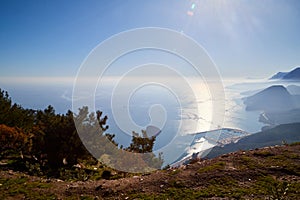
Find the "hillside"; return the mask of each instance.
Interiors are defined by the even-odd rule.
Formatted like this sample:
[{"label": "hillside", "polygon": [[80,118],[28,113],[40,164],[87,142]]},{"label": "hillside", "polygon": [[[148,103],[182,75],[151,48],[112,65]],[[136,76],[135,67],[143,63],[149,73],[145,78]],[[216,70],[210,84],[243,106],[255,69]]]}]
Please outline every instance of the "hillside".
[{"label": "hillside", "polygon": [[290,85],[286,87],[287,89],[290,93],[290,94],[295,95],[300,95],[300,86],[294,85]]},{"label": "hillside", "polygon": [[170,169],[158,171],[151,174],[135,176],[116,180],[110,180],[66,182],[55,179],[45,179],[11,171],[0,171],[0,199],[110,199],[230,199],[234,198],[261,199],[298,199],[300,188],[300,143],[294,145],[271,147],[248,151],[240,151],[209,160],[194,161],[193,164],[177,169]]},{"label": "hillside", "polygon": [[268,125],[274,126],[275,125],[284,124],[300,122],[300,109],[298,108],[299,109],[294,109],[286,111],[278,112],[266,112],[260,115],[259,120],[259,121],[264,123]]},{"label": "hillside", "polygon": [[294,102],[293,95],[291,95],[285,87],[280,85],[276,85],[269,87],[245,99],[244,102],[246,105],[246,110],[253,110],[272,111],[276,111],[289,110],[294,108]]},{"label": "hillside", "polygon": [[289,80],[300,80],[300,67],[299,67],[295,69],[290,72],[282,77],[282,79]]},{"label": "hillside", "polygon": [[251,111],[255,110],[264,111],[260,114],[259,121],[269,126],[275,126],[280,124],[284,124],[300,122],[300,103],[299,86],[292,85],[285,87],[281,85],[275,85],[269,87],[250,96],[243,99],[246,106],[246,110]]},{"label": "hillside", "polygon": [[271,129],[270,129],[257,133],[247,136],[241,139],[236,143],[233,143],[226,145],[223,147],[216,146],[210,151],[206,157],[207,158],[211,158],[219,156],[228,153],[240,150],[248,150],[252,149],[265,147],[275,145],[280,145],[283,143],[281,142],[291,143],[295,142],[300,141],[300,132],[299,134],[300,127],[300,123],[293,123],[291,124],[283,124]]},{"label": "hillside", "polygon": [[288,75],[288,72],[278,72],[278,73],[274,75],[269,79],[279,79],[283,78],[287,73]]},{"label": "hillside", "polygon": [[300,80],[300,67],[298,67],[289,72],[279,72],[271,77],[270,80],[280,79],[285,80]]}]

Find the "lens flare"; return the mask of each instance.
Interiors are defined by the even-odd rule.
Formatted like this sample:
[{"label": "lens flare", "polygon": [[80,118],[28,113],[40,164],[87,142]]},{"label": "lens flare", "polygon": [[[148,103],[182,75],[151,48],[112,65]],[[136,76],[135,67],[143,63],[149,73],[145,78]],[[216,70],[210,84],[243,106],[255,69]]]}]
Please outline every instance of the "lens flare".
[{"label": "lens flare", "polygon": [[194,12],[190,11],[189,11],[186,13],[190,16],[193,16],[194,14]]},{"label": "lens flare", "polygon": [[191,7],[192,10],[194,10],[196,6],[196,4],[194,2]]}]

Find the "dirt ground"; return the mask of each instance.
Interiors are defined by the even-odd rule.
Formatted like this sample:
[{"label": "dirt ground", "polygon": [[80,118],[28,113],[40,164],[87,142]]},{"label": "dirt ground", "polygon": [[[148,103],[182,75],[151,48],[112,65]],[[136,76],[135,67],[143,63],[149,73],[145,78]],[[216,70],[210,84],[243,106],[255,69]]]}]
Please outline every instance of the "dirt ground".
[{"label": "dirt ground", "polygon": [[297,199],[300,195],[300,145],[294,145],[290,146],[284,146],[270,147],[248,151],[241,151],[229,154],[210,160],[198,160],[189,165],[174,169],[161,170],[145,175],[134,176],[115,180],[110,180],[66,182],[58,179],[45,179],[24,174],[19,172],[10,171],[0,171],[0,199],[110,199],[269,199],[275,198],[288,199]]}]

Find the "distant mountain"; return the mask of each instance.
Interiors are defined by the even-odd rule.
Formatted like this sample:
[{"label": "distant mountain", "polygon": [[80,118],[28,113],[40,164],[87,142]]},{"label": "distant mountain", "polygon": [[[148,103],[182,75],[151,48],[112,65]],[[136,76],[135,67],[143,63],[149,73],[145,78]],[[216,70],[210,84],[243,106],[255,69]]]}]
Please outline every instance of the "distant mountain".
[{"label": "distant mountain", "polygon": [[293,97],[284,86],[280,85],[276,85],[265,89],[251,96],[244,99],[244,102],[246,106],[246,110],[251,111],[251,110],[272,111],[280,111],[289,110],[294,108],[294,102]]},{"label": "distant mountain", "polygon": [[259,121],[264,123],[265,124],[273,126],[275,125],[293,123],[300,122],[300,109],[298,108],[299,109],[294,109],[285,111],[277,112],[265,112],[260,115],[259,120]]},{"label": "distant mountain", "polygon": [[290,124],[283,124],[271,129],[247,136],[241,139],[236,143],[234,143],[228,144],[223,147],[217,146],[212,149],[206,156],[206,158],[212,158],[228,153],[240,150],[248,150],[252,149],[265,147],[275,145],[281,145],[283,141],[284,142],[288,143],[299,142],[300,140],[300,123],[294,123]]},{"label": "distant mountain", "polygon": [[290,72],[284,76],[283,77],[282,79],[295,80],[300,80],[300,67],[299,67],[295,69]]},{"label": "distant mountain", "polygon": [[270,78],[271,79],[273,80],[274,79],[292,80],[300,80],[300,67],[298,67],[289,72],[279,72]]},{"label": "distant mountain", "polygon": [[300,86],[294,85],[290,85],[286,87],[287,89],[290,93],[290,94],[295,95],[300,95]]},{"label": "distant mountain", "polygon": [[278,72],[278,73],[274,75],[269,79],[280,79],[284,77],[284,76],[288,74],[288,72]]}]

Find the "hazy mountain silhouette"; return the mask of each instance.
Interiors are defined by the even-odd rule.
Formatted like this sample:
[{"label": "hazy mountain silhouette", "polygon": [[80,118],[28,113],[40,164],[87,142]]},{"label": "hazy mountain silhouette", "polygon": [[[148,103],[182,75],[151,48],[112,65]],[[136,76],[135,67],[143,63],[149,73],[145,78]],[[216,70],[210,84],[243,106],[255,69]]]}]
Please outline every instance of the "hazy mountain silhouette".
[{"label": "hazy mountain silhouette", "polygon": [[284,76],[288,74],[288,72],[278,72],[278,73],[274,75],[269,79],[280,79],[284,77]]},{"label": "hazy mountain silhouette", "polygon": [[295,80],[300,80],[300,67],[299,67],[295,69],[290,72],[284,76],[283,75],[282,79]]},{"label": "hazy mountain silhouette", "polygon": [[292,80],[300,80],[300,67],[298,67],[289,72],[279,72],[270,78],[271,79],[273,80],[274,79]]},{"label": "hazy mountain silhouette", "polygon": [[244,102],[246,106],[246,110],[250,111],[252,110],[273,111],[280,111],[289,110],[294,108],[294,102],[293,95],[291,95],[285,87],[281,85],[276,85],[265,89],[251,96],[244,99]]}]

